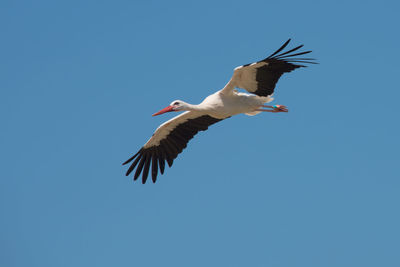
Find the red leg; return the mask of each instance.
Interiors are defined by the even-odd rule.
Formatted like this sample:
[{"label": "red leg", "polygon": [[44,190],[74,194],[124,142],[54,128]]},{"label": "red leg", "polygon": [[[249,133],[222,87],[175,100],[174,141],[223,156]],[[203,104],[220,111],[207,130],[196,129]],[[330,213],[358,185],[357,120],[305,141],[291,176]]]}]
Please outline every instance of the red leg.
[{"label": "red leg", "polygon": [[272,108],[271,110],[265,109],[257,109],[257,111],[274,112],[274,113],[281,112],[288,112],[288,110],[286,106],[282,105],[273,105],[275,106],[262,105],[262,107]]}]

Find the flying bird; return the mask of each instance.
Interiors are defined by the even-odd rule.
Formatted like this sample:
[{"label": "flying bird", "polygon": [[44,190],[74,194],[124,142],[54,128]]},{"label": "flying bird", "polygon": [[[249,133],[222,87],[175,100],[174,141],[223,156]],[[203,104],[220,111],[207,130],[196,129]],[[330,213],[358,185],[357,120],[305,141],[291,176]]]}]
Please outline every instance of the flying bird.
[{"label": "flying bird", "polygon": [[[233,75],[224,88],[208,96],[198,105],[189,104],[181,100],[175,100],[169,106],[152,115],[154,116],[169,112],[186,111],[167,121],[159,126],[151,137],[138,152],[122,164],[124,165],[132,162],[126,173],[126,177],[136,168],[133,180],[137,180],[142,172],[142,184],[146,183],[150,169],[153,183],[157,181],[158,169],[163,175],[166,163],[171,167],[176,157],[186,148],[187,144],[198,132],[207,130],[209,126],[237,114],[243,113],[252,116],[262,112],[289,112],[285,105],[264,105],[273,100],[273,95],[276,84],[283,73],[290,72],[301,67],[307,67],[303,64],[316,64],[313,58],[300,58],[295,56],[307,54],[312,51],[297,52],[303,45],[298,46],[286,52],[282,52],[292,39],[288,39],[279,49],[263,60],[253,63],[243,65],[234,69]],[[245,89],[249,93],[238,92],[235,88]]]}]

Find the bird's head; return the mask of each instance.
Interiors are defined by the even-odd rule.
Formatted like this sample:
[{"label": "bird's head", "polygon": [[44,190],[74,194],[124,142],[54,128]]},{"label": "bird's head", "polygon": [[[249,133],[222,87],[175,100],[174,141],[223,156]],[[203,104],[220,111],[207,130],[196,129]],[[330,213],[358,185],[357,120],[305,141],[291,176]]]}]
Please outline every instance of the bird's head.
[{"label": "bird's head", "polygon": [[167,112],[177,111],[181,111],[186,109],[188,104],[183,101],[179,100],[174,100],[176,101],[171,102],[171,104],[165,108],[156,113],[155,113],[151,116],[155,116],[160,115]]}]

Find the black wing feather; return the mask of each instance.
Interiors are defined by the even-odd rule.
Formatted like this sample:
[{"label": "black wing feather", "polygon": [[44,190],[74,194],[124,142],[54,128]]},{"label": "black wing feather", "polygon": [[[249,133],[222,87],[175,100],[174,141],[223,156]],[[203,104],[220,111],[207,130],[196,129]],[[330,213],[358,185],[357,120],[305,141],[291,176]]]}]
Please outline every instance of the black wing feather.
[{"label": "black wing feather", "polygon": [[292,57],[305,54],[311,53],[313,51],[304,51],[306,52],[301,52],[289,55],[285,55],[285,56],[280,55],[277,57],[275,58],[279,59],[282,59],[290,57]]},{"label": "black wing feather", "polygon": [[[160,168],[161,175],[162,174],[164,173],[165,165],[165,159],[164,152],[160,151],[158,155],[158,159]],[[157,175],[156,176],[157,178]]]},{"label": "black wing feather", "polygon": [[142,170],[143,166],[146,160],[147,154],[146,152],[145,154],[143,149],[141,156],[141,159],[137,168],[134,176],[134,180],[137,180]]},{"label": "black wing feather", "polygon": [[292,39],[288,39],[281,47],[268,57],[269,58],[270,58],[277,54],[281,51],[288,45],[291,40]]},{"label": "black wing feather", "polygon": [[[295,51],[303,47],[305,45],[300,45],[296,47],[277,56],[275,58],[284,56],[285,55]],[[274,58],[270,56],[270,57],[267,58]]]},{"label": "black wing feather", "polygon": [[146,182],[148,175],[151,161],[152,157],[152,153],[154,148],[151,148],[149,152],[146,156],[146,160],[145,164],[143,168],[142,177],[142,182],[143,184],[146,183]]},{"label": "black wing feather", "polygon": [[193,119],[190,119],[176,126],[165,138],[160,141],[159,145],[146,148],[142,148],[135,155],[122,164],[124,165],[130,163],[137,155],[136,159],[128,169],[126,175],[129,175],[137,165],[137,168],[133,179],[136,180],[142,172],[142,183],[146,183],[151,164],[151,168],[152,182],[157,182],[158,168],[163,175],[166,160],[170,168],[174,160],[183,149],[186,148],[188,142],[200,131],[207,130],[209,126],[222,120],[206,115],[204,115]]},{"label": "black wing feather", "polygon": [[[290,72],[298,68],[307,66],[296,64],[294,63],[312,64],[319,64],[315,62],[314,63],[312,58],[295,58],[298,56],[310,53],[311,51],[298,52],[294,54],[289,54],[296,51],[303,47],[303,45],[300,45],[294,48],[282,53],[280,53],[289,43],[291,39],[289,39],[276,51],[268,57],[261,61],[256,63],[267,63],[255,69],[255,77],[257,84],[257,89],[251,88],[252,90],[245,89],[259,96],[269,96],[273,94],[276,85],[282,74]],[[247,64],[242,66],[245,68],[252,68],[251,64]]]}]

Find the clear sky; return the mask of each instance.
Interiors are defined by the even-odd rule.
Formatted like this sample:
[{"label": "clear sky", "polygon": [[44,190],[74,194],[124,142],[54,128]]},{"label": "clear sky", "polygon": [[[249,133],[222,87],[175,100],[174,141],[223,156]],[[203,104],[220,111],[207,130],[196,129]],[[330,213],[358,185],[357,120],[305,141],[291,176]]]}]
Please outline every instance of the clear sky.
[{"label": "clear sky", "polygon": [[[0,3],[0,156],[1,168],[0,191],[0,266],[60,267],[69,266],[152,266],[196,267],[213,266],[325,266],[374,266],[400,267],[400,183],[399,64],[399,1],[56,1],[4,1]],[[174,115],[150,116],[176,99],[198,104],[206,96],[223,87],[235,67],[261,59],[273,52],[288,38],[293,38],[292,46],[303,43],[321,63],[283,76],[277,86],[274,104],[288,105],[289,114],[262,114],[252,117],[240,115],[212,126],[207,132],[199,133],[156,184],[142,185],[123,175],[127,169],[120,164],[144,144],[158,125]]]}]

